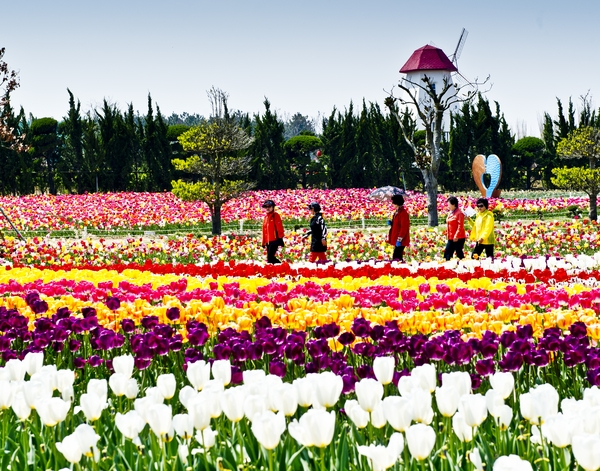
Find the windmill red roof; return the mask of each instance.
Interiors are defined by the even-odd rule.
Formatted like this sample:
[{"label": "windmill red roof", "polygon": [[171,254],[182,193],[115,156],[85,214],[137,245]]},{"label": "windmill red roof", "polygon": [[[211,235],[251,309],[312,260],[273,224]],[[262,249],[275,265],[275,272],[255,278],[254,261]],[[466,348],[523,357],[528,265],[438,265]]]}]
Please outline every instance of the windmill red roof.
[{"label": "windmill red roof", "polygon": [[442,50],[430,45],[426,45],[416,50],[400,70],[399,73],[406,73],[419,70],[447,70],[453,72],[458,70]]}]

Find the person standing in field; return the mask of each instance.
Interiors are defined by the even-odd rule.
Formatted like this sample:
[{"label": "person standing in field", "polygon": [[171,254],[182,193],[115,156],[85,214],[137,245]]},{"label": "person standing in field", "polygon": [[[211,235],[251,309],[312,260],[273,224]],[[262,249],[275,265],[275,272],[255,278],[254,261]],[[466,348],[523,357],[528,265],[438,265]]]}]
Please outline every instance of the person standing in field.
[{"label": "person standing in field", "polygon": [[451,259],[455,252],[459,259],[464,259],[464,252],[463,250],[466,237],[464,223],[465,216],[459,207],[458,197],[450,196],[447,200],[449,211],[446,222],[447,222],[447,242],[444,253],[444,257],[447,261]]},{"label": "person standing in field", "polygon": [[303,236],[306,240],[310,235],[311,239],[309,262],[326,262],[327,240],[327,227],[322,215],[320,203],[313,202],[308,205],[308,209],[311,211],[312,217],[310,221],[310,230]]},{"label": "person standing in field", "polygon": [[273,200],[267,199],[262,206],[266,212],[263,222],[262,233],[262,246],[267,248],[267,263],[274,264],[282,263],[277,257],[278,248],[284,246],[283,238],[284,236],[284,230],[281,217],[275,210],[275,204]]},{"label": "person standing in field", "polygon": [[404,200],[403,196],[399,194],[394,194],[391,199],[391,202],[396,206],[396,210],[392,218],[388,223],[391,226],[388,235],[388,243],[394,247],[392,259],[397,261],[404,262],[404,251],[410,242],[409,231],[410,233],[410,219],[408,213],[404,207]]},{"label": "person standing in field", "polygon": [[479,258],[484,250],[487,258],[493,258],[494,254],[494,246],[496,241],[494,231],[494,217],[492,212],[488,210],[489,201],[485,198],[479,198],[476,203],[477,209],[477,213],[474,221],[471,219],[468,220],[471,226],[470,240],[475,241],[476,245],[471,256],[474,258]]}]

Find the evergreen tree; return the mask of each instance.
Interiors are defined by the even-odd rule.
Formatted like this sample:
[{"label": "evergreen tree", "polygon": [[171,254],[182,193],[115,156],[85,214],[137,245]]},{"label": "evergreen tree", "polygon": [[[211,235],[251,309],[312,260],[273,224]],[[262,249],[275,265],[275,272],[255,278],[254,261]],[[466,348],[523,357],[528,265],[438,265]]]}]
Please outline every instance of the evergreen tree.
[{"label": "evergreen tree", "polygon": [[71,91],[67,89],[69,96],[69,110],[68,114],[59,125],[59,134],[61,137],[61,164],[58,170],[61,176],[63,184],[68,191],[75,189],[78,194],[84,191],[84,183],[85,178],[84,171],[83,132],[83,127],[82,118],[80,112],[80,104],[79,99],[75,105],[75,100]]},{"label": "evergreen tree", "polygon": [[148,184],[148,190],[153,191],[165,191],[169,189],[172,177],[171,152],[170,145],[167,138],[167,127],[158,108],[156,118],[154,118],[151,97],[149,94],[148,99],[148,113],[145,119],[144,137],[142,146],[149,173]]},{"label": "evergreen tree", "polygon": [[59,164],[59,154],[58,149],[60,140],[57,133],[58,123],[54,118],[46,117],[33,120],[31,124],[31,130],[29,138],[30,148],[30,154],[42,164],[45,180],[46,186],[53,195],[57,194],[56,169]]},{"label": "evergreen tree", "polygon": [[265,111],[263,116],[254,115],[255,123],[253,131],[254,140],[248,153],[252,158],[252,171],[249,177],[256,182],[257,189],[282,189],[288,187],[290,175],[289,166],[286,161],[284,146],[284,124],[278,117],[276,113],[272,112],[269,100],[265,98],[264,103]]}]

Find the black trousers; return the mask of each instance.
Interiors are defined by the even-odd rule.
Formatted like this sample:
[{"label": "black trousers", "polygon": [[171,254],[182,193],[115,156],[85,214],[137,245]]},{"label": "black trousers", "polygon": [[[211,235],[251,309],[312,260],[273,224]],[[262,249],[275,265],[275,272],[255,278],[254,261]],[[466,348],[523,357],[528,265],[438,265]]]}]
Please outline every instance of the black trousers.
[{"label": "black trousers", "polygon": [[272,241],[268,243],[267,248],[267,263],[276,264],[282,263],[281,262],[276,256],[279,246],[278,242],[276,241]]},{"label": "black trousers", "polygon": [[398,260],[403,261],[403,257],[405,246],[396,246],[395,248],[394,246],[393,257],[392,255],[393,260]]},{"label": "black trousers", "polygon": [[482,253],[485,249],[486,257],[489,258],[493,258],[494,256],[494,245],[492,244],[483,244],[477,243],[475,248],[472,253],[473,257],[473,259],[476,254],[479,258]]},{"label": "black trousers", "polygon": [[455,252],[459,259],[464,259],[464,252],[463,250],[465,242],[464,238],[461,239],[459,239],[455,242],[452,240],[448,240],[445,248],[444,255],[445,260],[450,260],[453,256]]}]

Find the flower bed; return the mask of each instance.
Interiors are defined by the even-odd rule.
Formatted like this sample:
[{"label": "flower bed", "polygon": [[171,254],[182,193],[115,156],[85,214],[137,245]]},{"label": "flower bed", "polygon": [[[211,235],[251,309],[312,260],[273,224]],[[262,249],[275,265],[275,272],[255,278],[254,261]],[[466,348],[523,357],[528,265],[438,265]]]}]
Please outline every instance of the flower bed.
[{"label": "flower bed", "polygon": [[[170,193],[95,193],[80,195],[35,195],[23,197],[0,197],[0,203],[7,215],[20,230],[40,230],[49,231],[93,229],[112,230],[173,227],[182,229],[190,228],[210,222],[210,214],[206,205],[199,202],[190,203],[181,201]],[[333,190],[288,190],[251,192],[244,197],[227,202],[222,210],[223,222],[241,221],[261,221],[263,216],[261,205],[265,199],[274,199],[284,220],[306,220],[308,216],[306,208],[311,201],[321,202],[327,219],[331,221],[358,220],[362,218],[387,219],[393,208],[392,203],[373,201],[368,198],[371,189],[337,189]],[[535,217],[548,216],[557,211],[564,211],[570,206],[576,206],[584,212],[589,203],[586,197],[556,197],[533,199],[492,199],[490,207],[506,213],[527,214]],[[411,193],[405,204],[411,217],[427,217],[427,206],[425,194]],[[443,211],[448,195],[439,194],[438,207]],[[0,229],[10,230],[8,223],[3,217],[0,221]],[[475,197],[466,197],[466,205],[474,206]]]}]

